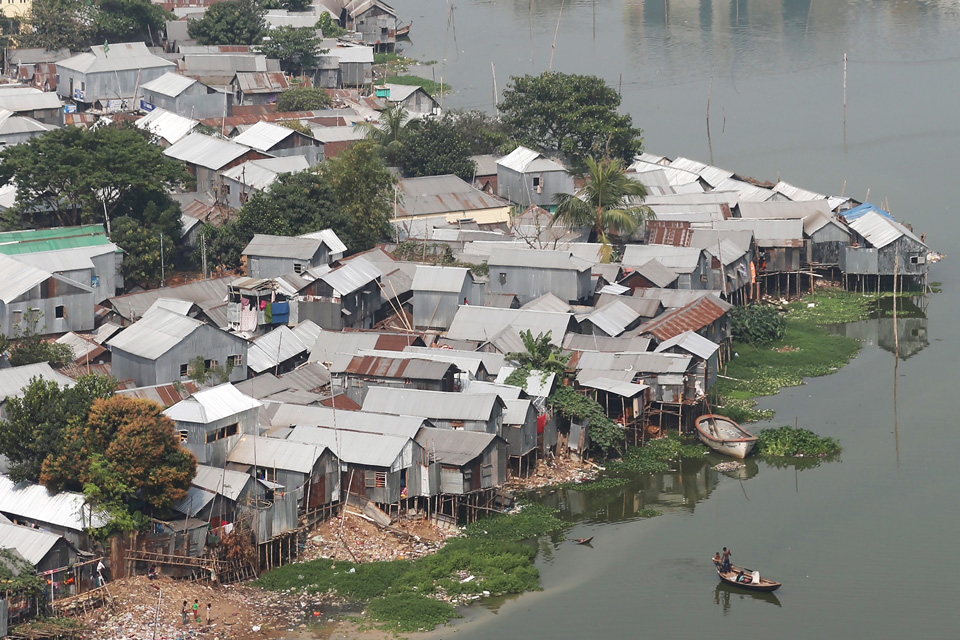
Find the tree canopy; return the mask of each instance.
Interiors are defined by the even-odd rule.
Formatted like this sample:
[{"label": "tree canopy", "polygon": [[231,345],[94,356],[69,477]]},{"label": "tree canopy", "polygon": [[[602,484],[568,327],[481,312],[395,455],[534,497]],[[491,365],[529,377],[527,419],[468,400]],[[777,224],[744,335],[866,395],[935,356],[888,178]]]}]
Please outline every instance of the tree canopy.
[{"label": "tree canopy", "polygon": [[501,119],[519,143],[542,152],[564,154],[577,166],[589,155],[596,157],[607,156],[629,162],[642,148],[642,130],[634,127],[630,114],[619,115],[620,96],[599,77],[555,72],[545,72],[535,76],[512,77],[499,104]]},{"label": "tree canopy", "polygon": [[112,396],[117,383],[109,377],[92,374],[78,378],[75,385],[69,388],[60,387],[56,382],[35,378],[26,386],[21,397],[7,398],[7,419],[0,423],[0,454],[6,456],[10,463],[9,475],[16,482],[25,480],[39,482],[42,466],[46,459],[59,454],[64,442],[64,435],[68,426],[75,422],[85,422],[94,399]]},{"label": "tree canopy", "polygon": [[400,104],[394,104],[383,110],[380,114],[379,120],[373,122],[359,121],[354,124],[354,128],[364,134],[365,139],[371,142],[390,166],[398,166],[402,154],[407,132],[407,125],[410,119],[409,112]]},{"label": "tree canopy", "polygon": [[353,253],[371,248],[385,236],[389,228],[389,219],[392,209],[396,179],[382,162],[373,146],[364,140],[352,145],[321,166],[320,173],[328,182],[346,220],[346,225],[343,229],[343,240]]},{"label": "tree canopy", "polygon": [[73,50],[80,50],[92,44],[101,44],[105,42],[158,41],[166,19],[172,19],[174,15],[148,0],[100,0],[96,3],[71,0],[33,0],[27,21],[32,28],[19,36],[22,45],[53,49],[67,47]]},{"label": "tree canopy", "polygon": [[167,11],[163,7],[148,0],[99,0],[96,22],[97,36],[96,42],[107,42],[159,41],[159,35],[165,26],[165,20],[176,18],[173,14]]},{"label": "tree canopy", "polygon": [[71,126],[54,130],[23,143],[4,149],[0,154],[0,186],[13,181],[17,184],[17,205],[5,213],[5,223],[14,228],[60,226],[69,226],[106,220],[108,231],[114,210],[125,208],[125,200],[137,198],[145,192],[157,193],[193,181],[180,162],[164,156],[159,146],[151,144],[146,133],[130,125],[100,127],[90,131]]},{"label": "tree canopy", "polygon": [[329,12],[322,12],[315,26],[320,29],[325,38],[336,38],[345,34],[349,31],[341,27],[338,23],[334,21]]},{"label": "tree canopy", "polygon": [[470,157],[470,147],[462,134],[457,120],[449,116],[436,119],[411,121],[406,128],[405,138],[399,159],[399,166],[404,176],[411,177],[454,174],[468,182],[472,182],[476,168],[474,161]]},{"label": "tree canopy", "polygon": [[265,33],[265,37],[258,49],[269,58],[274,58],[279,60],[283,69],[291,73],[299,74],[305,69],[315,67],[319,56],[322,51],[320,47],[321,39],[314,28],[297,28],[289,26],[282,26],[270,30]]},{"label": "tree canopy", "polygon": [[530,371],[551,372],[560,375],[564,374],[570,356],[562,354],[561,350],[551,344],[551,338],[552,332],[541,333],[534,337],[531,330],[519,332],[525,351],[507,353],[505,357],[510,360],[518,363],[519,367],[518,371],[523,371],[522,376],[524,386]]},{"label": "tree canopy", "polygon": [[189,21],[188,34],[202,45],[247,45],[258,44],[262,39],[266,25],[264,18],[265,11],[256,0],[233,0],[209,5],[202,19]]},{"label": "tree canopy", "polygon": [[277,112],[309,111],[322,109],[331,104],[331,99],[323,89],[312,87],[295,87],[281,93],[277,98]]}]

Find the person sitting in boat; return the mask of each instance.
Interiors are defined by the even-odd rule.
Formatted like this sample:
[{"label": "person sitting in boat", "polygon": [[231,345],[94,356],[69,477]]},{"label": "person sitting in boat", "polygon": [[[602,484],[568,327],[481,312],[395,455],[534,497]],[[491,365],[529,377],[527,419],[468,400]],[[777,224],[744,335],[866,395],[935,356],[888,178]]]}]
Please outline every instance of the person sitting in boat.
[{"label": "person sitting in boat", "polygon": [[713,556],[713,561],[715,565],[718,570],[721,569],[721,564],[722,564],[720,552],[716,552],[714,558]]},{"label": "person sitting in boat", "polygon": [[737,575],[734,582],[741,583],[747,582],[747,580],[744,576],[744,574],[743,570],[740,570]]}]

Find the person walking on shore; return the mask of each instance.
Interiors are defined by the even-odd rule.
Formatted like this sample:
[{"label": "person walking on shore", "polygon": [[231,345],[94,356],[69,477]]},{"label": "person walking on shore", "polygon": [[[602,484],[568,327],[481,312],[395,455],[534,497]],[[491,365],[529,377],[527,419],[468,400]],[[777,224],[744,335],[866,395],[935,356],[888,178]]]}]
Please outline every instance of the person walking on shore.
[{"label": "person walking on shore", "polygon": [[724,547],[723,548],[722,557],[723,565],[723,569],[724,573],[729,573],[731,569],[731,565],[730,561],[731,551]]},{"label": "person walking on shore", "polygon": [[196,598],[192,606],[193,615],[194,615],[196,623],[201,623],[201,620],[199,606],[199,600]]},{"label": "person walking on shore", "polygon": [[181,614],[182,612],[182,625],[187,625],[188,621],[188,601],[184,599],[183,603],[182,608]]}]

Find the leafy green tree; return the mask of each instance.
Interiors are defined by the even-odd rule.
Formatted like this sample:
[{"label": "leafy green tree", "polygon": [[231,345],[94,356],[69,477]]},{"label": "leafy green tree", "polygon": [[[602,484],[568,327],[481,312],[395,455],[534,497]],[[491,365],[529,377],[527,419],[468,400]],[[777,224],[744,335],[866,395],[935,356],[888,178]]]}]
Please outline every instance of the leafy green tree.
[{"label": "leafy green tree", "polygon": [[208,7],[202,19],[189,21],[188,34],[202,45],[249,45],[258,44],[263,37],[266,26],[264,18],[265,10],[254,0],[234,0],[236,1],[219,2]]},{"label": "leafy green tree", "polygon": [[117,385],[113,378],[93,374],[79,377],[72,388],[60,387],[56,382],[35,378],[26,386],[21,397],[7,398],[7,419],[0,423],[0,453],[8,458],[10,465],[9,475],[16,482],[27,480],[34,482],[39,480],[43,463],[47,458],[58,454],[63,446],[64,434],[69,424],[86,419],[94,399],[111,397]]},{"label": "leafy green tree", "polygon": [[405,176],[410,177],[454,174],[471,183],[477,167],[470,157],[470,147],[463,136],[456,120],[451,117],[445,116],[437,119],[411,121],[407,126],[405,137],[399,160],[399,167]]},{"label": "leafy green tree", "polygon": [[323,12],[320,16],[315,26],[320,29],[324,37],[329,38],[337,38],[349,32],[348,30],[342,27],[334,20],[329,12]]},{"label": "leafy green tree", "polygon": [[258,49],[269,58],[274,58],[279,60],[283,69],[291,73],[300,74],[304,69],[316,67],[318,58],[322,51],[320,46],[321,40],[314,28],[297,28],[289,26],[282,26],[265,32],[265,37]]},{"label": "leafy green tree", "polygon": [[347,222],[346,226],[337,229],[338,234],[343,230],[344,242],[354,252],[367,250],[383,239],[389,228],[389,219],[392,209],[396,179],[383,163],[373,145],[366,141],[361,141],[352,145],[335,157],[322,165],[320,171],[332,189],[341,212]]},{"label": "leafy green tree", "polygon": [[39,325],[41,318],[40,310],[29,310],[25,316],[21,326],[16,326],[13,344],[3,335],[2,340],[5,345],[4,352],[9,346],[9,361],[12,366],[20,366],[44,362],[48,362],[55,367],[61,367],[71,362],[73,358],[72,349],[67,345],[46,341],[41,335],[43,327]]},{"label": "leafy green tree", "polygon": [[[533,370],[561,375],[565,373],[570,356],[562,354],[560,349],[551,344],[551,331],[533,336],[530,329],[519,333],[525,350],[521,352],[512,352],[505,355],[506,359],[516,362],[520,368],[528,372]],[[524,381],[527,374],[523,374]]]},{"label": "leafy green tree", "polygon": [[149,0],[99,0],[96,18],[97,42],[106,42],[154,41],[165,26],[165,20],[174,19],[174,15]]},{"label": "leafy green tree", "polygon": [[465,111],[454,111],[447,112],[446,116],[454,121],[461,135],[469,147],[469,155],[488,154],[498,154],[505,155],[516,147],[516,142],[512,140],[506,126],[501,121],[494,118],[485,112],[477,110]]},{"label": "leafy green tree", "polygon": [[163,155],[161,148],[150,143],[147,134],[131,125],[100,127],[94,130],[86,130],[71,126],[55,130],[0,152],[0,185],[15,181],[17,188],[17,205],[5,213],[5,223],[13,228],[79,225],[84,222],[105,220],[109,230],[112,213],[127,199],[151,190],[161,191],[192,180],[181,163]]},{"label": "leafy green tree", "polygon": [[277,103],[277,111],[282,112],[305,111],[319,110],[331,105],[331,99],[323,89],[311,87],[295,87],[283,92],[278,96]]},{"label": "leafy green tree", "polygon": [[586,182],[574,194],[558,193],[553,196],[557,207],[550,224],[562,224],[569,227],[592,227],[591,236],[602,244],[600,259],[609,263],[612,252],[610,236],[635,232],[644,221],[655,217],[650,208],[635,202],[642,201],[646,194],[645,188],[639,181],[631,180],[625,173],[622,162],[618,159],[604,159],[598,162],[589,156],[585,159],[586,173],[577,176]]},{"label": "leafy green tree", "polygon": [[359,131],[363,132],[365,139],[376,145],[386,162],[391,166],[397,166],[403,153],[404,142],[406,138],[409,113],[401,104],[395,104],[383,110],[380,115],[379,121],[375,122],[360,121],[355,123],[354,128]]},{"label": "leafy green tree", "polygon": [[4,547],[0,552],[0,583],[4,584],[4,590],[12,594],[21,594],[28,597],[43,596],[45,589],[45,581],[42,575],[37,574],[36,567],[13,549]]},{"label": "leafy green tree", "polygon": [[65,47],[75,50],[83,49],[90,44],[95,32],[97,12],[97,8],[91,4],[72,0],[33,0],[26,22],[31,28],[19,36],[21,46],[54,49]]},{"label": "leafy green tree", "polygon": [[278,9],[284,9],[291,12],[300,12],[308,10],[310,8],[312,0],[261,0],[261,6],[265,9],[269,10]]},{"label": "leafy green tree", "polygon": [[642,131],[634,127],[630,114],[619,115],[620,96],[599,77],[555,72],[545,72],[536,76],[528,75],[511,78],[499,107],[502,121],[516,139],[522,144],[542,152],[564,154],[577,165],[588,156],[609,156],[629,163],[642,147]]},{"label": "leafy green tree", "polygon": [[71,421],[63,435],[63,443],[58,452],[44,461],[40,481],[51,490],[79,490],[99,497],[100,504],[112,510],[122,511],[121,506],[126,505],[128,513],[135,514],[141,504],[153,509],[164,509],[184,497],[196,472],[197,461],[194,455],[179,445],[179,436],[172,421],[162,414],[162,408],[153,401],[122,396],[93,401],[87,420]]}]

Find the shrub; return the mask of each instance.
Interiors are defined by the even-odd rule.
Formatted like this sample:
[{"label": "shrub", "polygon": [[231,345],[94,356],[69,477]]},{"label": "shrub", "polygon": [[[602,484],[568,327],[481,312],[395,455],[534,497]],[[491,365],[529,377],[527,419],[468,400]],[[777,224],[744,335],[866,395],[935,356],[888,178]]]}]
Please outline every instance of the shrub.
[{"label": "shrub", "polygon": [[839,452],[841,447],[836,439],[820,436],[809,430],[785,426],[777,428],[766,429],[758,433],[757,454],[778,457],[805,456],[825,456]]},{"label": "shrub", "polygon": [[785,329],[785,321],[776,308],[770,305],[752,304],[742,307],[734,306],[730,312],[732,338],[736,341],[749,343],[756,345],[774,341],[783,338]]}]

